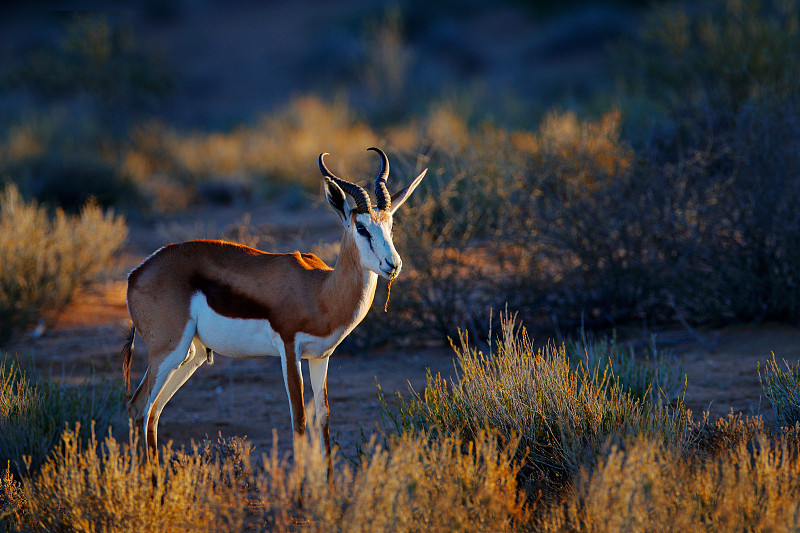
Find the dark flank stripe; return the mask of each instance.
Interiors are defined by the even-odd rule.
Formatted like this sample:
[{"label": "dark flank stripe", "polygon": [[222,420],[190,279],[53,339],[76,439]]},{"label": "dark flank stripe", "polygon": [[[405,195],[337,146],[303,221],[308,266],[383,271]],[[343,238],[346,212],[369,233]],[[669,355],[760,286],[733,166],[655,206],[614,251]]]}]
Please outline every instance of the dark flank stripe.
[{"label": "dark flank stripe", "polygon": [[193,290],[202,292],[206,296],[208,304],[216,313],[230,318],[267,320],[272,322],[272,311],[267,305],[255,300],[244,294],[238,292],[228,284],[195,273],[190,279],[190,284]]}]

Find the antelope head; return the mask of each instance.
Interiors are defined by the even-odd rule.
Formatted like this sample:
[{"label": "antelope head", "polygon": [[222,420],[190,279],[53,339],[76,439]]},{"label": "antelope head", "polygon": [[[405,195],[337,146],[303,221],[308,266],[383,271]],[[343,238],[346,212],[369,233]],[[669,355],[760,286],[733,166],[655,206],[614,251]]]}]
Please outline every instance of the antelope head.
[{"label": "antelope head", "polygon": [[[346,232],[349,232],[359,252],[362,267],[388,279],[394,279],[401,271],[402,261],[393,243],[392,236],[393,216],[396,211],[408,198],[425,176],[427,169],[422,172],[407,186],[395,194],[390,196],[386,183],[389,173],[389,159],[382,150],[373,147],[368,149],[374,151],[380,155],[382,163],[381,168],[375,180],[375,191],[377,203],[373,208],[368,193],[361,187],[335,176],[326,166],[324,160],[327,153],[319,154],[319,166],[324,179],[325,192],[327,200],[341,220]],[[356,206],[352,209],[346,200],[345,192],[354,199]]]}]

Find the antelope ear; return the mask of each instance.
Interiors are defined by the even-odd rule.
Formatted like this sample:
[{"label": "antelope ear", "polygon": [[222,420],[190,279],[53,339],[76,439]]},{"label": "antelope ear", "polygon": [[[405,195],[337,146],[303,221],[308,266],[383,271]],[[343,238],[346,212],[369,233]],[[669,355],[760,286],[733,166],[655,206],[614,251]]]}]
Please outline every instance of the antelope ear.
[{"label": "antelope ear", "polygon": [[349,227],[351,210],[344,193],[338,185],[330,179],[326,177],[324,179],[324,184],[325,194],[328,202],[339,217],[344,227]]},{"label": "antelope ear", "polygon": [[424,177],[428,169],[424,169],[422,173],[415,178],[413,182],[392,196],[391,203],[390,214],[394,214],[399,207],[404,203],[419,184]]}]

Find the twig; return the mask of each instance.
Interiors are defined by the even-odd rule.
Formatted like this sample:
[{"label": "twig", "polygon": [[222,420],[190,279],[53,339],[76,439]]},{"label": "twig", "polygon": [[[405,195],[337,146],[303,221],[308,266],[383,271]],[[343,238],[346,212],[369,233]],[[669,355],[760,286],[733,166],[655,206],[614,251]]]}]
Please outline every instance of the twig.
[{"label": "twig", "polygon": [[675,313],[678,320],[691,336],[705,348],[710,353],[715,353],[715,348],[716,342],[712,343],[709,342],[705,339],[696,331],[691,327],[684,317],[677,304],[674,296],[671,292],[667,292],[668,303]]}]

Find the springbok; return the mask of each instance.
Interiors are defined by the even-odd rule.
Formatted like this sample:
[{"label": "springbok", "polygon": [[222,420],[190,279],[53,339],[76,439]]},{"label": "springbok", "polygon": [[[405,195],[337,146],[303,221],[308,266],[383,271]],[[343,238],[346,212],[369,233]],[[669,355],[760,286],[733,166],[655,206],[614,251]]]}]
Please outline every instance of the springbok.
[{"label": "springbok", "polygon": [[[380,154],[382,165],[374,184],[378,205],[373,209],[365,189],[335,176],[325,165],[323,152],[318,161],[323,178],[326,198],[345,228],[338,257],[333,269],[311,253],[269,253],[234,243],[212,240],[196,240],[163,246],[128,275],[127,304],[132,323],[129,339],[121,351],[127,394],[127,409],[134,422],[143,427],[147,448],[152,455],[157,455],[157,427],[162,410],[174,394],[205,361],[212,362],[213,352],[233,358],[280,356],[295,441],[304,434],[306,424],[301,358],[308,361],[321,442],[328,458],[330,451],[327,375],[329,357],[342,340],[363,320],[372,303],[379,275],[392,281],[401,271],[402,261],[392,242],[393,215],[424,178],[427,168],[403,189],[391,197],[385,184],[390,170],[387,156],[379,148],[368,148]],[[134,336],[137,329],[148,346],[148,367],[135,393],[130,397],[130,371]],[[355,208],[349,207],[345,192],[355,200]]]}]

